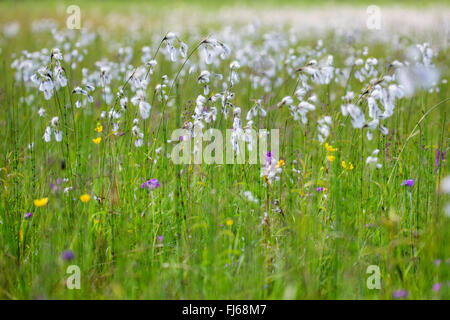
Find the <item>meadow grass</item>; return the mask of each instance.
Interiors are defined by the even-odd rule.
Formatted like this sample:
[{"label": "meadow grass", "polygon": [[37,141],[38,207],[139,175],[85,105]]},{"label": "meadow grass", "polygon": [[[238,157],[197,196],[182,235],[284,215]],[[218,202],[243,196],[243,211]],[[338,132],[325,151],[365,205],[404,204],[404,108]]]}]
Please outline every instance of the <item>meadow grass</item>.
[{"label": "meadow grass", "polygon": [[[391,299],[397,290],[407,290],[409,299],[449,299],[449,219],[443,212],[449,197],[438,191],[442,179],[449,175],[448,161],[435,162],[436,150],[448,151],[448,83],[439,81],[434,92],[419,90],[411,97],[396,100],[394,114],[383,122],[389,131],[386,136],[375,130],[371,142],[366,137],[367,129],[354,129],[350,117],[341,114],[342,98],[350,88],[358,95],[369,85],[356,80],[353,68],[345,83],[314,84],[312,90],[319,100],[306,125],[293,119],[288,108],[277,105],[286,96],[293,96],[299,85],[298,78],[289,75],[288,64],[278,67],[282,84],[267,92],[252,86],[249,76],[255,70],[241,66],[242,78],[230,89],[235,94],[233,105],[241,108],[243,117],[259,98],[268,115],[253,119],[255,128],[280,129],[280,159],[284,160],[279,180],[269,183],[261,176],[261,164],[176,165],[166,155],[172,151],[171,133],[191,120],[198,94],[204,94],[197,80],[200,69],[190,75],[186,69],[200,60],[194,47],[211,32],[182,32],[180,38],[188,44],[192,60],[183,68],[183,58],[174,63],[155,51],[164,34],[147,33],[132,41],[127,33],[98,36],[86,46],[87,52],[76,69],[63,61],[68,83],[47,100],[38,89],[16,80],[11,64],[24,51],[58,47],[50,33],[35,33],[24,27],[15,37],[1,41],[0,68],[1,147],[0,174],[0,298],[11,299]],[[152,107],[149,118],[138,122],[143,133],[144,146],[136,148],[132,120],[140,117],[138,108],[129,103],[119,122],[119,131],[113,131],[112,122],[99,115],[111,109],[115,101],[107,103],[105,87],[100,85],[93,94],[94,102],[80,108],[74,107],[78,96],[71,91],[82,84],[81,67],[96,70],[95,62],[105,58],[118,64],[124,59],[112,42],[130,46],[134,54],[127,64],[140,66],[140,49],[149,44],[157,62],[146,92]],[[380,76],[389,74],[389,62],[405,59],[406,44],[396,48],[389,43],[361,41],[345,45],[340,35],[331,33],[322,37],[327,53],[334,55],[334,65],[343,68],[351,48],[369,47],[369,55],[379,59]],[[317,138],[316,122],[324,115],[330,115],[333,123],[326,141],[336,151],[330,151]],[[50,119],[58,117],[63,141],[46,143],[42,138]],[[78,265],[81,270],[81,290],[68,290],[65,283],[68,265]],[[314,58],[317,36],[297,40],[294,47],[298,54]],[[366,284],[369,265],[378,265],[381,271],[381,290],[370,290]],[[448,79],[449,52],[445,46],[432,61],[441,69],[441,79]],[[209,67],[212,72],[223,75],[224,83],[231,76],[229,66],[236,50],[224,62]],[[154,89],[164,75],[177,82],[168,84],[166,93],[173,104],[159,98]],[[233,126],[233,114],[231,110],[228,118],[218,115],[213,127],[223,131]],[[379,148],[380,169],[366,165],[366,157]],[[113,78],[110,87],[114,96],[127,79],[120,69],[120,79]],[[140,187],[143,181],[157,178],[161,186],[150,192]],[[222,91],[221,82],[211,84],[211,95]],[[48,204],[38,207],[33,201],[48,196]],[[74,259],[64,259],[60,256],[66,249],[74,253]],[[248,201],[244,191],[250,191],[258,202]],[[412,187],[400,185],[406,179],[415,179]],[[362,97],[359,107],[367,111],[367,101]],[[342,161],[353,164],[353,170],[344,169]],[[37,114],[40,107],[46,110],[45,118]],[[79,200],[83,194],[91,195],[87,202]],[[135,94],[127,89],[124,94],[130,99]],[[34,99],[29,104],[23,99],[31,95]],[[436,283],[442,284],[439,290],[432,290]],[[256,44],[264,42],[261,38],[252,40]],[[102,138],[98,145],[92,141],[98,137]]]}]

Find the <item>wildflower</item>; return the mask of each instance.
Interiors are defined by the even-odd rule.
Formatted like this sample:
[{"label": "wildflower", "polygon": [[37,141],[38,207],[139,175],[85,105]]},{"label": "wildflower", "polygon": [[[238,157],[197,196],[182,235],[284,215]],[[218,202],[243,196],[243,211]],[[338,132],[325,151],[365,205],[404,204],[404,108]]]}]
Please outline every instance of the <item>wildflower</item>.
[{"label": "wildflower", "polygon": [[439,163],[441,163],[441,166],[445,159],[445,154],[447,154],[439,149],[436,150],[435,163],[435,172],[439,167]]},{"label": "wildflower", "polygon": [[151,179],[147,181],[143,183],[142,182],[141,188],[145,189],[149,189],[147,190],[151,191],[159,187],[160,185],[159,181],[156,179]]},{"label": "wildflower", "polygon": [[64,193],[67,194],[71,189],[72,191],[72,187],[67,187],[65,188],[64,189]]},{"label": "wildflower", "polygon": [[74,259],[75,257],[74,253],[72,253],[74,252],[70,250],[66,250],[62,252],[61,257],[64,260],[69,261]]},{"label": "wildflower", "polygon": [[327,143],[325,143],[325,147],[328,153],[329,152],[333,152],[337,151],[337,149],[332,147],[332,146]]},{"label": "wildflower", "polygon": [[404,180],[401,184],[401,186],[413,187],[415,181],[412,179],[407,179],[409,180]]},{"label": "wildflower", "polygon": [[227,227],[228,226],[232,226],[233,224],[233,220],[231,219],[227,219],[226,222]]},{"label": "wildflower", "polygon": [[333,162],[335,160],[335,156],[331,155],[328,155],[327,157],[328,161]]},{"label": "wildflower", "polygon": [[46,114],[46,110],[44,108],[40,108],[38,111],[38,115],[41,117],[44,117]]},{"label": "wildflower", "polygon": [[32,217],[32,213],[31,212],[27,212],[26,214],[25,212],[24,219],[30,219]]},{"label": "wildflower", "polygon": [[94,130],[95,131],[98,133],[102,132],[103,128],[103,126],[102,125],[98,125]]},{"label": "wildflower", "polygon": [[38,207],[42,207],[44,206],[48,203],[48,199],[46,196],[45,198],[37,199],[34,200],[34,205]]},{"label": "wildflower", "polygon": [[257,200],[250,191],[246,191],[243,193],[245,197],[246,197],[248,201],[257,203],[258,202],[258,198]]},{"label": "wildflower", "polygon": [[397,299],[402,298],[406,298],[409,294],[409,292],[407,290],[403,289],[395,291],[393,293],[393,298]]},{"label": "wildflower", "polygon": [[280,168],[284,166],[285,165],[285,161],[281,159],[278,161],[277,168]]},{"label": "wildflower", "polygon": [[326,188],[322,187],[317,187],[316,190],[316,192],[322,192],[326,191]]},{"label": "wildflower", "polygon": [[437,283],[433,284],[432,290],[436,292],[438,292],[442,286],[442,284],[440,283]]},{"label": "wildflower", "polygon": [[273,156],[271,152],[269,151],[268,150],[266,158],[263,165],[261,169],[261,177],[264,177],[265,180],[268,185],[271,185],[274,180],[278,181],[279,180],[279,176],[282,172],[282,168],[277,166],[278,162]]},{"label": "wildflower", "polygon": [[84,194],[80,196],[80,200],[84,203],[87,203],[90,199],[91,198],[88,194]]},{"label": "wildflower", "polygon": [[352,163],[351,162],[347,163],[344,161],[343,160],[341,164],[342,166],[345,170],[350,170],[350,171],[354,169],[354,167]]},{"label": "wildflower", "polygon": [[100,137],[98,137],[92,140],[95,144],[99,144],[101,142],[102,138]]}]

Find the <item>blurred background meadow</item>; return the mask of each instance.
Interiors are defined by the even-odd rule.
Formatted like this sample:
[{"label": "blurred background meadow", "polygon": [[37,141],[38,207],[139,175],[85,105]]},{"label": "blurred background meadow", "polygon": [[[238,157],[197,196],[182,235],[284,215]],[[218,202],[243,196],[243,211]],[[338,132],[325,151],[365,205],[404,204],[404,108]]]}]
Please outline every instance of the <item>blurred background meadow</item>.
[{"label": "blurred background meadow", "polygon": [[[4,1],[0,2],[0,280],[0,299],[448,299],[450,295],[450,210],[448,93],[450,8],[447,1],[293,1],[210,1]],[[170,156],[176,142],[171,132],[201,124],[202,128],[232,129],[245,136],[245,129],[280,129],[279,158],[267,154],[262,164],[175,164]],[[81,29],[67,29],[68,6],[80,7]],[[80,267],[80,289],[68,289],[68,266]],[[371,4],[380,8],[380,28],[368,28]],[[370,286],[378,282],[367,271],[370,265],[380,268],[379,287]]]}]

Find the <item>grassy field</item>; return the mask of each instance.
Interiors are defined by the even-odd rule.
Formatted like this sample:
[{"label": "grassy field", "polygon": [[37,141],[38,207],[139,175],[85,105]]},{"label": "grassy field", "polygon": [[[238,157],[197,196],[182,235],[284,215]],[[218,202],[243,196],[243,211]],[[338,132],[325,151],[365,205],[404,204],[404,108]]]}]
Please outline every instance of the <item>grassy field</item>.
[{"label": "grassy field", "polygon": [[[65,2],[32,3],[19,1],[0,3],[0,190],[0,299],[450,299],[450,202],[448,180],[449,120],[449,51],[446,43],[423,44],[431,34],[422,39],[389,31],[379,38],[366,29],[328,32],[301,36],[289,27],[204,25],[175,30],[163,18],[135,28],[131,25],[114,32],[104,25],[107,13],[132,18],[137,9],[145,19],[147,10],[157,17],[183,5],[159,1],[128,6],[118,2],[80,3],[83,19],[88,16],[89,28],[76,31],[65,28]],[[237,135],[245,129],[279,129],[279,156],[266,154],[258,164],[176,164],[170,155],[181,140],[171,135],[177,129],[196,125],[222,131],[233,128]],[[80,290],[67,288],[68,266],[80,267]],[[380,290],[367,285],[369,265],[380,268]],[[192,6],[213,14],[217,2],[198,0]],[[301,11],[306,2],[288,1],[282,5]],[[279,2],[266,1],[246,5],[270,8]],[[422,1],[405,1],[407,7],[420,8]],[[347,6],[366,6],[362,1],[344,1]],[[190,132],[183,139],[195,141]],[[330,2],[319,4],[325,9]]]}]

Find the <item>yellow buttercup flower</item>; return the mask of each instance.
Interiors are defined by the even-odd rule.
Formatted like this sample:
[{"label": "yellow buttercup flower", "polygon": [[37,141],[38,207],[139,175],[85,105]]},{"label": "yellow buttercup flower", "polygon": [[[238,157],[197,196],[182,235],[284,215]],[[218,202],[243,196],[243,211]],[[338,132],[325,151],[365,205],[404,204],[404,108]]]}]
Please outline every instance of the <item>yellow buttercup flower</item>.
[{"label": "yellow buttercup flower", "polygon": [[91,197],[87,194],[83,194],[80,198],[80,199],[83,203],[87,203],[90,199]]},{"label": "yellow buttercup flower", "polygon": [[233,220],[231,219],[227,219],[226,221],[226,225],[229,226],[231,226],[233,224]]},{"label": "yellow buttercup flower", "polygon": [[283,167],[285,165],[285,161],[281,159],[278,161],[277,168]]},{"label": "yellow buttercup flower", "polygon": [[98,125],[94,130],[98,133],[102,132],[103,128],[103,126],[102,125]]},{"label": "yellow buttercup flower", "polygon": [[335,160],[335,156],[329,155],[327,157],[328,161],[333,162]]},{"label": "yellow buttercup flower", "polygon": [[347,170],[353,170],[354,167],[352,163],[351,162],[347,163],[345,161],[341,161],[343,162],[341,163],[343,168]]},{"label": "yellow buttercup flower", "polygon": [[42,207],[44,206],[48,203],[48,199],[46,196],[45,198],[37,199],[34,200],[34,205],[38,207]]},{"label": "yellow buttercup flower", "polygon": [[333,148],[332,146],[327,143],[325,143],[325,147],[328,152],[333,152],[337,151],[337,148]]},{"label": "yellow buttercup flower", "polygon": [[96,138],[92,140],[95,144],[99,144],[101,142],[102,138],[101,137],[97,137],[99,138]]}]

